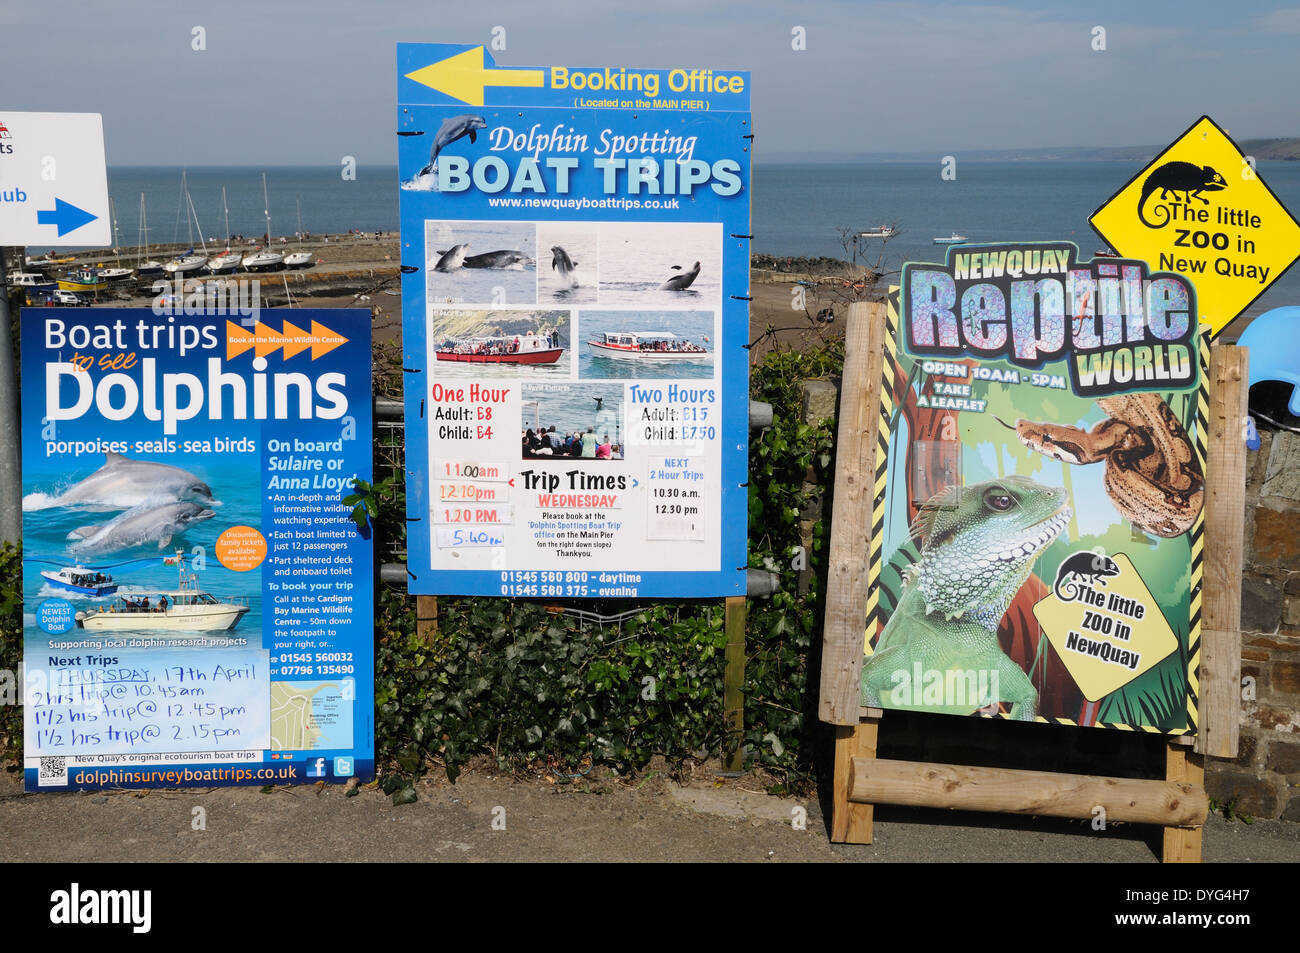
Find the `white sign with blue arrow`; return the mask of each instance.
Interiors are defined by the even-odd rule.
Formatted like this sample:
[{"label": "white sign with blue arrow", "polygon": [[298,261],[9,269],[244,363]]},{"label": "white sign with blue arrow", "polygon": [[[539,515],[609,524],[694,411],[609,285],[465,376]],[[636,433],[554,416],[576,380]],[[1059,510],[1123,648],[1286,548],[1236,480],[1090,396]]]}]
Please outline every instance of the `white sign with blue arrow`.
[{"label": "white sign with blue arrow", "polygon": [[110,246],[111,238],[102,119],[98,113],[49,113],[9,112],[0,110],[0,246]]}]

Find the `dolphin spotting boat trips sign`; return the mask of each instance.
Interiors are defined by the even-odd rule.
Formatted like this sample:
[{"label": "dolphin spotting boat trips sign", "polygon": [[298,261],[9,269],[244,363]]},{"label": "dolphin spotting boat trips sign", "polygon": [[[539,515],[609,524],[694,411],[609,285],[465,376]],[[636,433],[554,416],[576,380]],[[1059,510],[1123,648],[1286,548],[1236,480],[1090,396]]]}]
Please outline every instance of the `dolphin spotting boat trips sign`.
[{"label": "dolphin spotting boat trips sign", "polygon": [[943,264],[907,263],[889,310],[869,570],[866,660],[862,671],[862,700],[868,706],[1184,734],[1196,731],[1209,327],[1199,327],[1195,288],[1185,277],[1129,258],[1080,261],[1074,244],[1052,242],[953,246]]},{"label": "dolphin spotting boat trips sign", "polygon": [[746,558],[747,372],[750,128],[748,73],[700,68],[498,68],[481,46],[399,44],[397,51],[410,592],[542,597],[705,597],[743,593]]},{"label": "dolphin spotting boat trips sign", "polygon": [[160,315],[149,309],[26,309],[22,329],[25,783],[28,790],[278,783],[367,777],[373,773],[372,547],[341,502],[355,479],[371,480],[370,314],[362,310],[287,310],[251,323],[195,307],[194,312]]}]

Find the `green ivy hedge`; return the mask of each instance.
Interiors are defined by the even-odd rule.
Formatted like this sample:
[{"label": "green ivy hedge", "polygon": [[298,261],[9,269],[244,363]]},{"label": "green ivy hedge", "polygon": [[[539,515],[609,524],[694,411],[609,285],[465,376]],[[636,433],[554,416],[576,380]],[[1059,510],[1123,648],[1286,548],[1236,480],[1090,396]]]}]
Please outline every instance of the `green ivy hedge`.
[{"label": "green ivy hedge", "polygon": [[22,568],[21,549],[5,542],[0,548],[0,761],[20,761],[23,740],[22,709],[18,703],[18,681],[22,663]]},{"label": "green ivy hedge", "polygon": [[[656,604],[617,624],[593,624],[527,600],[440,597],[437,632],[427,643],[416,633],[415,600],[395,588],[380,586],[376,599],[376,746],[383,788],[399,802],[414,799],[413,781],[435,766],[454,779],[469,759],[486,753],[508,770],[543,759],[572,771],[598,762],[620,771],[636,771],[657,754],[677,762],[720,752],[723,739],[723,681],[725,640],[721,599]],[[780,573],[782,589],[770,600],[749,601],[746,632],[745,733],[748,766],[763,766],[786,789],[804,789],[811,782],[816,692],[807,690],[819,660],[809,655],[818,644],[824,536],[818,523],[811,552],[801,553],[799,514],[806,480],[829,487],[833,433],[829,422],[811,427],[800,422],[803,379],[836,376],[842,367],[842,348],[834,345],[812,353],[772,352],[751,373],[751,397],[774,404],[774,425],[751,439],[749,486],[749,564]],[[0,668],[17,671],[21,650],[21,557],[11,548],[0,551],[4,603],[0,631]],[[379,538],[399,538],[406,505],[398,481],[380,482],[364,504]],[[0,742],[7,758],[20,757],[21,709],[9,705],[0,714]],[[815,570],[806,596],[798,596],[799,567]],[[629,608],[611,600],[605,610]]]},{"label": "green ivy hedge", "polygon": [[[377,617],[377,749],[389,762],[381,783],[398,801],[414,797],[411,782],[432,765],[442,766],[453,780],[469,758],[488,753],[506,770],[544,759],[567,769],[596,761],[622,771],[641,769],[655,754],[676,761],[720,752],[723,739],[724,610],[720,600],[654,605],[617,625],[601,626],[552,612],[539,602],[502,599],[439,599],[438,633],[428,645],[416,635],[412,600],[389,589],[380,596]],[[834,345],[814,353],[772,352],[751,373],[751,397],[774,404],[774,425],[751,439],[749,485],[749,564],[780,573],[782,589],[770,600],[750,600],[746,619],[745,738],[748,766],[762,766],[785,789],[804,789],[811,783],[816,693],[806,691],[819,660],[809,656],[819,641],[824,533],[814,527],[812,552],[801,553],[800,516],[805,481],[829,486],[832,458],[832,424],[803,425],[801,380],[839,375],[843,348]],[[806,596],[798,595],[800,564],[814,570]],[[380,505],[377,528],[390,519],[387,505]]]}]

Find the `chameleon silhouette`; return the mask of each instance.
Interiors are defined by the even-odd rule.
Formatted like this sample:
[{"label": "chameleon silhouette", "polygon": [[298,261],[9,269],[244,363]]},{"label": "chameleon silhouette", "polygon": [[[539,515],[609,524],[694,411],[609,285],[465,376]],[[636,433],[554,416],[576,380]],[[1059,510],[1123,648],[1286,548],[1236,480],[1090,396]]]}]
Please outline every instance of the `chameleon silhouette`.
[{"label": "chameleon silhouette", "polygon": [[1099,577],[1113,577],[1120,573],[1119,567],[1109,558],[1087,551],[1073,554],[1060,564],[1053,588],[1054,595],[1063,600],[1068,601],[1061,591],[1062,582],[1070,575],[1074,576],[1074,592],[1071,599],[1078,596],[1077,584],[1085,576],[1094,585],[1098,583],[1105,584]]},{"label": "chameleon silhouette", "polygon": [[1174,161],[1160,166],[1148,176],[1142,187],[1138,208],[1139,219],[1149,228],[1161,228],[1168,224],[1170,217],[1169,209],[1163,209],[1164,219],[1158,222],[1149,221],[1144,214],[1144,207],[1151,194],[1159,189],[1162,199],[1168,198],[1170,192],[1183,192],[1185,203],[1196,197],[1208,205],[1209,200],[1201,197],[1202,191],[1220,191],[1228,186],[1223,176],[1209,166],[1199,167],[1188,162]]}]

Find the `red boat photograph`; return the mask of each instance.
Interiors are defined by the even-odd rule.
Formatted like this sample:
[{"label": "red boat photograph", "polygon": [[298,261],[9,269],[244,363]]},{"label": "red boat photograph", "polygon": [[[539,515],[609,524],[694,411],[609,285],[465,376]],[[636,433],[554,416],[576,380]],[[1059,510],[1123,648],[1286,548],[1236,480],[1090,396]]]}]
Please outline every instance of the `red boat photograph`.
[{"label": "red boat photograph", "polygon": [[448,339],[440,344],[435,351],[436,360],[469,363],[512,364],[526,364],[530,365],[553,364],[563,355],[564,348],[559,345],[558,335],[553,332],[549,334],[520,334],[511,336],[477,337],[461,340]]}]

